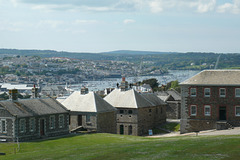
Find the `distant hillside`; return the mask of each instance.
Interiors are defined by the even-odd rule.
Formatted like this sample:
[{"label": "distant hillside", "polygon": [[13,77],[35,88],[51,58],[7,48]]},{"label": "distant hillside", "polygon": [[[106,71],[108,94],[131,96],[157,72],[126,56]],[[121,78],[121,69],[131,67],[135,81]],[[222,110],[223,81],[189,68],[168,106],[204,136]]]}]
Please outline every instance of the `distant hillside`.
[{"label": "distant hillside", "polygon": [[147,55],[162,54],[176,54],[181,52],[162,52],[146,51],[141,51],[125,50],[116,50],[118,51],[103,52],[100,54],[111,55]]}]

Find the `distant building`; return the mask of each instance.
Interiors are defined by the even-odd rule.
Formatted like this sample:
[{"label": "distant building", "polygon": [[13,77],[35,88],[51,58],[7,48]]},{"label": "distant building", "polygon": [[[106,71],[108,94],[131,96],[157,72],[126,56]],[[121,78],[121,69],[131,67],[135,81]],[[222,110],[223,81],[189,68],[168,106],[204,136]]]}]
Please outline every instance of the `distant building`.
[{"label": "distant building", "polygon": [[180,119],[181,117],[181,94],[176,91],[177,90],[172,89],[171,90],[158,92],[155,93],[158,97],[168,104],[166,108],[166,114],[168,119]]},{"label": "distant building", "polygon": [[150,85],[148,84],[144,84],[140,86],[133,86],[133,89],[137,91],[137,92],[144,93],[152,93],[152,89]]},{"label": "distant building", "polygon": [[198,74],[181,83],[180,82],[181,90],[181,95],[182,99],[181,104],[181,114],[182,112],[181,121],[181,133],[213,129],[225,129],[234,126],[240,126],[240,70],[204,70]]},{"label": "distant building", "polygon": [[58,86],[54,85],[52,86],[44,86],[41,90],[41,95],[49,96],[53,97],[51,96],[58,96],[62,95],[61,96],[65,94],[67,94],[67,90],[62,86]]},{"label": "distant building", "polygon": [[116,108],[117,108],[117,134],[134,135],[142,135],[147,134],[149,129],[153,129],[166,121],[166,103],[165,103],[155,95],[150,93],[151,94],[140,94],[133,89],[128,89],[128,84],[124,77],[121,83],[120,89],[115,89],[103,99]]},{"label": "distant building", "polygon": [[17,100],[17,91],[18,90],[14,89],[10,91],[11,100],[0,101],[0,139],[10,141],[15,140],[24,141],[48,137],[52,137],[67,134],[69,133],[69,127],[68,123],[69,118],[69,114],[68,110],[54,99],[50,98],[40,99],[27,99]]},{"label": "distant building", "polygon": [[89,92],[85,90],[81,90],[81,92],[77,91],[76,91],[70,95],[67,99],[62,102],[63,105],[70,110],[70,130],[74,130],[81,127],[90,131],[94,131],[104,133],[116,133],[116,109],[95,93],[93,92],[87,93]]}]

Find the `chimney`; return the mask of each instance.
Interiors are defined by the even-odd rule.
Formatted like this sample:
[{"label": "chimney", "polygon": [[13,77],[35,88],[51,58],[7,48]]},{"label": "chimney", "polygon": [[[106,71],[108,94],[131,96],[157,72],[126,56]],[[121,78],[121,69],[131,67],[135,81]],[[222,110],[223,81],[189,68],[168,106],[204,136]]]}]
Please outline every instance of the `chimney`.
[{"label": "chimney", "polygon": [[13,101],[17,101],[18,99],[18,90],[16,89],[10,89],[9,92],[9,99]]},{"label": "chimney", "polygon": [[125,91],[128,90],[128,83],[129,82],[125,81],[125,77],[122,77],[122,81],[120,87],[121,91]]},{"label": "chimney", "polygon": [[37,98],[38,96],[38,88],[35,88],[35,84],[34,87],[32,89],[32,98]]},{"label": "chimney", "polygon": [[83,87],[82,89],[81,87],[81,95],[83,95],[88,94],[89,90],[88,92],[88,88]]}]

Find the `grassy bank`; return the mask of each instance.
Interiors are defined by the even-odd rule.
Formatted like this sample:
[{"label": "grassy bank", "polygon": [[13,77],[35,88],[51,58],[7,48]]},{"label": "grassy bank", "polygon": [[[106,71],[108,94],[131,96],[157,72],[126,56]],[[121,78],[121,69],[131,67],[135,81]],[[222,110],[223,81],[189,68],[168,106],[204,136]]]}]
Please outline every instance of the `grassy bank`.
[{"label": "grassy bank", "polygon": [[122,160],[126,159],[143,160],[150,159],[154,160],[161,159],[233,159],[239,159],[240,153],[239,151],[240,147],[240,136],[224,136],[204,137],[196,136],[164,138],[149,138],[130,136],[124,136],[108,134],[92,134],[90,135],[84,135],[69,137],[58,139],[35,142],[26,142],[20,144],[20,151],[14,154],[13,149],[17,144],[1,143],[0,146],[0,152],[5,152],[7,156],[0,156],[0,160],[11,159],[21,159],[25,160],[30,159],[49,159],[47,160],[56,159],[77,160],[81,159],[86,160],[92,160],[96,159],[103,160]]}]

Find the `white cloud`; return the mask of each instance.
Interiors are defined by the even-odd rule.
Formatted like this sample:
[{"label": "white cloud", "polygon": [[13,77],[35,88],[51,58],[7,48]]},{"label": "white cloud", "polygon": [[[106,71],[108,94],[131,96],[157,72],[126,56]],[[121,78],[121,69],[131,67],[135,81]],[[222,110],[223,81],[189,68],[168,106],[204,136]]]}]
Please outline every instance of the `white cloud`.
[{"label": "white cloud", "polygon": [[226,3],[222,5],[218,6],[217,11],[217,12],[222,13],[229,12],[235,14],[240,14],[240,0],[233,0],[233,3]]},{"label": "white cloud", "polygon": [[132,19],[126,19],[122,22],[125,24],[135,23],[136,21]]},{"label": "white cloud", "polygon": [[45,11],[53,11],[57,10],[59,11],[63,10],[72,11],[76,11],[99,12],[129,12],[142,11],[146,11],[154,13],[158,13],[171,10],[178,11],[205,13],[215,11],[223,13],[225,12],[236,13],[240,13],[240,0],[235,0],[231,3],[226,3],[222,5],[217,5],[217,0],[118,0],[120,1],[112,0],[100,0],[102,1],[96,0],[40,0],[42,1],[36,0],[10,0],[15,6],[19,3],[26,3],[30,4],[32,8]]}]

